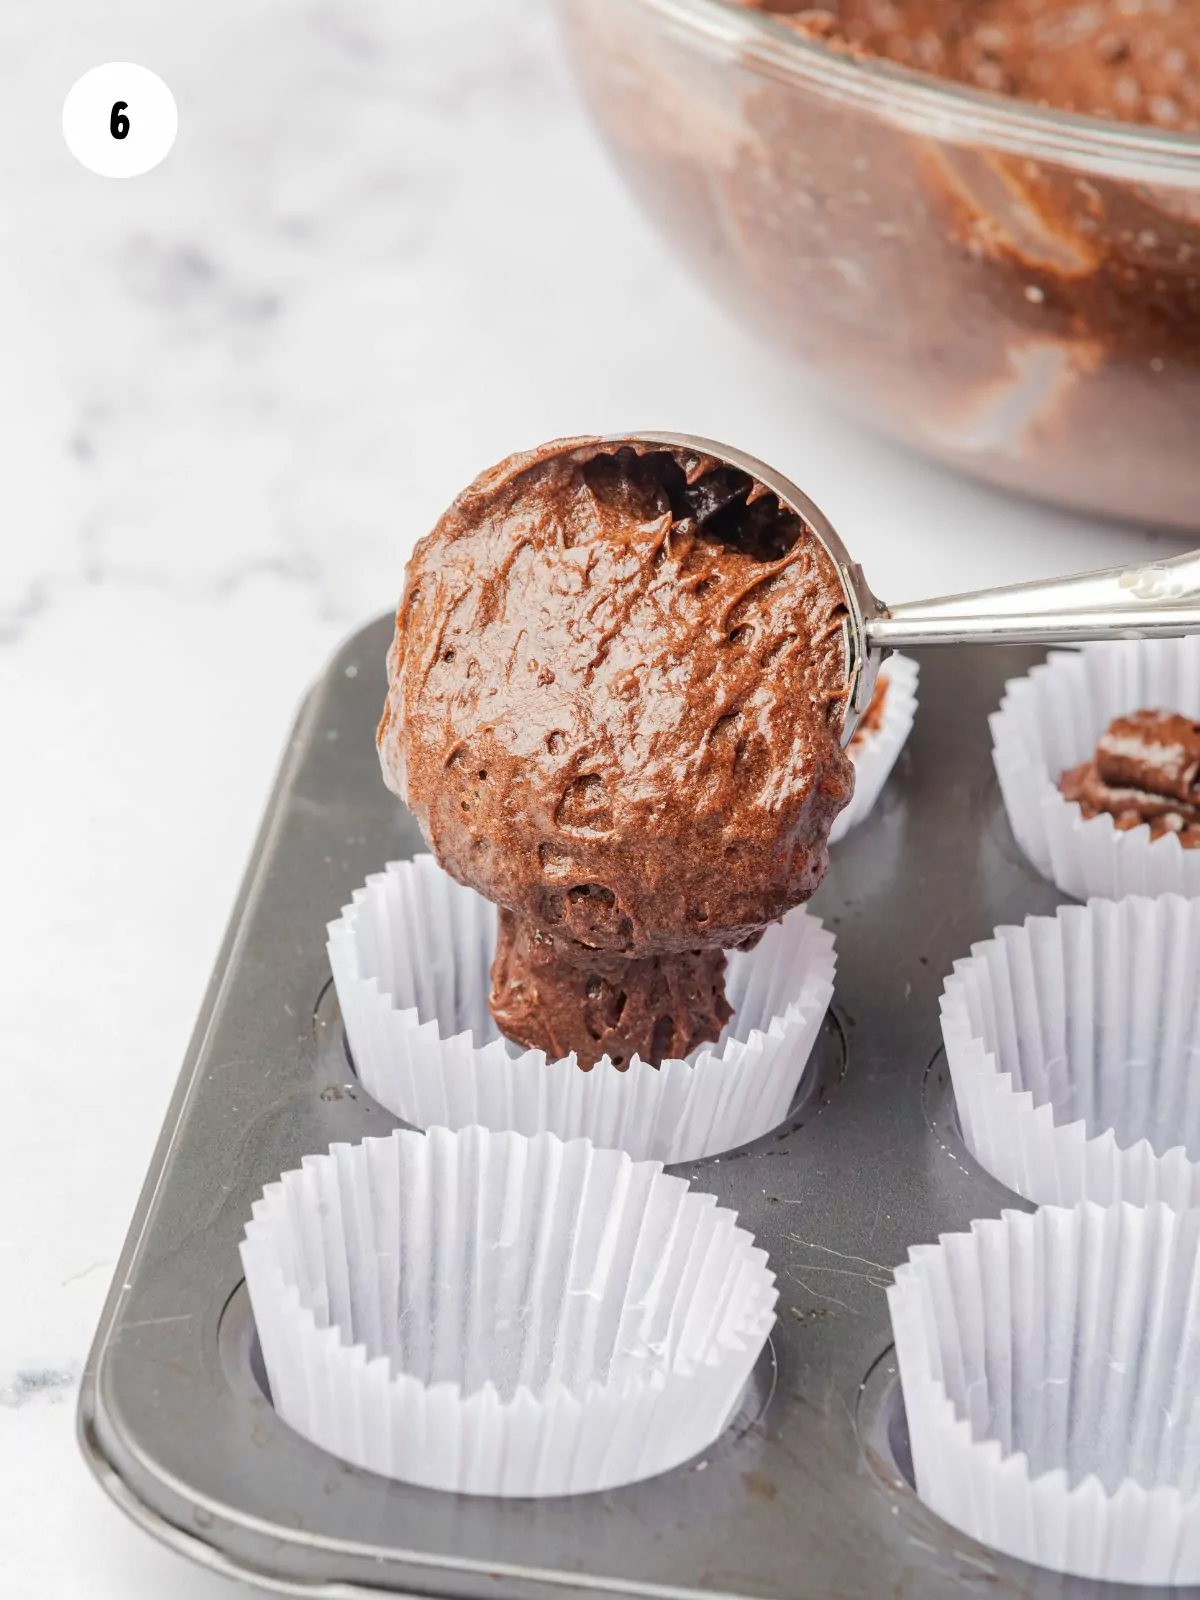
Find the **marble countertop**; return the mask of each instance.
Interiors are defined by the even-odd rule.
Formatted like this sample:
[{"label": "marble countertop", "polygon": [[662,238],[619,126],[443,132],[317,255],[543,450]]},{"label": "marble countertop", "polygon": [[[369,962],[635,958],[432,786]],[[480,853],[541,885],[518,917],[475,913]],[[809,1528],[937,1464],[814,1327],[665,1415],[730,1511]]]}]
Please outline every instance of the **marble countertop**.
[{"label": "marble countertop", "polygon": [[[191,1568],[126,1523],[91,1481],[72,1438],[78,1377],[295,705],[341,636],[395,601],[409,545],[480,466],[545,436],[657,425],[725,438],[768,458],[811,490],[889,598],[1026,578],[1174,546],[995,495],[908,458],[797,396],[788,370],[714,312],[634,210],[576,108],[543,0],[305,0],[219,0],[202,7],[19,0],[0,14],[6,125],[22,130],[4,164],[0,262],[0,444],[8,509],[0,539],[0,884],[0,1050],[4,1071],[0,1228],[0,1544],[6,1600],[220,1600],[233,1586]],[[59,135],[61,99],[80,72],[114,58],[149,65],[172,86],[181,112],[178,145],[156,172],[121,184],[76,166]]]}]

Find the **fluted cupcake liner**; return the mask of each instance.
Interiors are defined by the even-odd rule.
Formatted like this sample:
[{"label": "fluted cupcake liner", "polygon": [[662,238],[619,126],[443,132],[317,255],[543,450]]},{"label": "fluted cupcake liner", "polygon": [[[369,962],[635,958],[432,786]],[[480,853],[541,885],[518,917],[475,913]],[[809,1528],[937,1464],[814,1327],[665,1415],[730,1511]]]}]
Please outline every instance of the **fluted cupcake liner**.
[{"label": "fluted cupcake liner", "polygon": [[942,1031],[965,1143],[982,1166],[1014,1192],[1039,1203],[1165,1201],[1177,1209],[1200,1205],[1200,902],[1172,895],[1060,907],[1054,917],[1029,917],[1022,927],[1003,927],[954,966],[941,1000]]},{"label": "fluted cupcake liner", "polygon": [[1200,1580],[1200,1211],[1084,1204],[1074,1208],[1046,1207],[1032,1214],[1010,1212],[911,1251],[888,1294],[918,1493],[927,1505],[956,1528],[1010,1556],[1079,1577],[1129,1583],[1180,1585]]},{"label": "fluted cupcake liner", "polygon": [[1200,850],[1184,850],[1174,835],[1151,840],[1148,824],[1123,832],[1107,814],[1086,821],[1078,804],[1064,799],[1056,786],[1062,773],[1092,758],[1099,737],[1114,718],[1141,709],[1165,709],[1200,718],[1200,635],[1185,638],[1087,645],[1078,651],[1056,651],[1026,676],[1009,682],[999,710],[991,716],[995,766],[1014,836],[1033,865],[1064,893],[1082,901],[1094,895],[1115,899],[1128,894],[1156,895],[1173,892],[1200,897]]},{"label": "fluted cupcake liner", "polygon": [[531,1135],[548,1130],[563,1138],[585,1137],[636,1157],[674,1163],[699,1159],[747,1144],[782,1123],[792,1102],[833,993],[835,958],[833,937],[800,907],[766,932],[755,950],[729,956],[727,995],[736,1012],[717,1044],[655,1068],[636,1057],[622,1070],[604,1058],[588,1072],[579,1069],[574,1054],[553,1063],[539,1050],[522,1050],[501,1038],[487,1006],[496,924],[495,907],[442,872],[430,856],[420,856],[372,877],[329,931],[329,956],[355,1067],[368,1093],[400,1119],[418,1128],[481,1126]]},{"label": "fluted cupcake liner", "polygon": [[880,728],[851,743],[848,751],[855,768],[855,789],[851,801],[836,819],[830,833],[830,843],[835,844],[866,818],[878,799],[911,731],[917,708],[918,663],[898,653],[885,660],[879,670],[879,677],[887,683]]},{"label": "fluted cupcake liner", "polygon": [[662,1473],[710,1446],[731,1418],[774,1321],[775,1280],[765,1256],[728,1210],[653,1164],[545,1133],[533,1139],[475,1129],[402,1131],[310,1158],[265,1191],[247,1228],[241,1252],[273,1402],[285,1422],[314,1444],[362,1468],[435,1489],[501,1496],[554,1496],[610,1488]]}]

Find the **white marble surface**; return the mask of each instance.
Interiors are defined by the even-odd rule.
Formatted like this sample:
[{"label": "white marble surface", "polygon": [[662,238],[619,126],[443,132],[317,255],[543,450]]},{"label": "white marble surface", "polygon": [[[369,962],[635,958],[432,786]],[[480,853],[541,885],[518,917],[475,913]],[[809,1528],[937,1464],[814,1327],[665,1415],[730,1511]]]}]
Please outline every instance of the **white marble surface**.
[{"label": "white marble surface", "polygon": [[[1146,549],[1144,535],[1072,520],[947,479],[793,397],[788,371],[727,324],[686,280],[626,199],[574,106],[542,0],[215,0],[193,7],[142,0],[12,0],[0,13],[0,73],[7,140],[0,211],[0,447],[5,510],[0,538],[0,1044],[4,1089],[0,1139],[0,1590],[7,1600],[217,1600],[233,1587],[188,1567],[125,1522],[89,1480],[72,1441],[77,1379],[293,709],[339,637],[395,600],[409,543],[479,466],[545,436],[650,424],[707,433],[758,451],[811,489],[890,597],[1026,577]],[[173,86],[182,118],[177,148],[158,171],[127,184],[97,179],[74,164],[59,136],[60,102],[80,72],[113,58],[149,65]]]}]

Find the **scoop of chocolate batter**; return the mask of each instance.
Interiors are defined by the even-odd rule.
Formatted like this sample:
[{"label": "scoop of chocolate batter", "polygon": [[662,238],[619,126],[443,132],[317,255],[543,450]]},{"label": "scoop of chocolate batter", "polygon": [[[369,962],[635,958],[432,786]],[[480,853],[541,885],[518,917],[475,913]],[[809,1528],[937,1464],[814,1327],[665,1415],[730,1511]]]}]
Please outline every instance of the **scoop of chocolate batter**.
[{"label": "scoop of chocolate batter", "polygon": [[558,1057],[574,1049],[585,1067],[607,1054],[620,1066],[636,1054],[656,1063],[716,1038],[730,1014],[723,987],[724,950],[754,943],[764,926],[813,893],[826,867],[828,830],[853,790],[853,767],[840,746],[845,692],[843,591],[831,560],[801,519],[745,473],[690,450],[574,439],[511,458],[477,479],[413,551],[389,661],[389,694],[378,740],[386,781],[411,807],[445,870],[499,904],[503,915],[490,1005],[506,1035]]},{"label": "scoop of chocolate batter", "polygon": [[1084,816],[1090,819],[1106,812],[1114,816],[1117,829],[1128,830],[1148,822],[1153,838],[1175,833],[1184,848],[1200,848],[1200,724],[1175,712],[1142,710],[1113,721],[1101,737],[1093,760],[1063,773],[1058,786],[1065,798],[1079,803]]}]

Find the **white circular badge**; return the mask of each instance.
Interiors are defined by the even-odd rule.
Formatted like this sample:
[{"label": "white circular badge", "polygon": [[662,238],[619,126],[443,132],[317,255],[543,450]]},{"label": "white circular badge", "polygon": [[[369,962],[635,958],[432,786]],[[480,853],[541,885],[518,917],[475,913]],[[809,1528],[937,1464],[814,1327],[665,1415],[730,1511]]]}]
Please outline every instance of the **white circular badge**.
[{"label": "white circular badge", "polygon": [[63,106],[63,132],[66,144],[82,165],[98,175],[123,178],[141,175],[159,164],[169,152],[177,135],[178,113],[172,92],[159,76],[143,67],[129,63],[108,63],[88,71],[71,88]]}]

